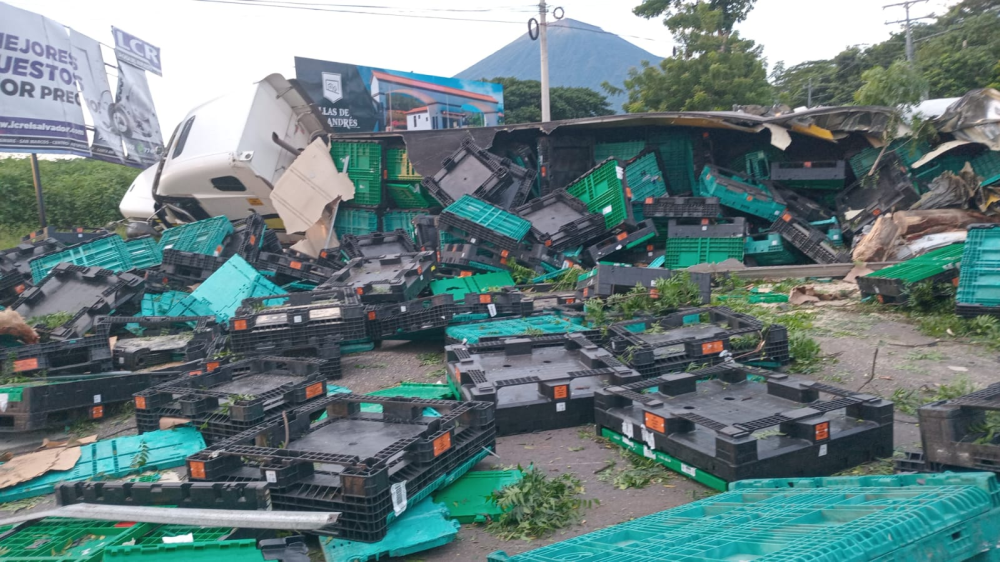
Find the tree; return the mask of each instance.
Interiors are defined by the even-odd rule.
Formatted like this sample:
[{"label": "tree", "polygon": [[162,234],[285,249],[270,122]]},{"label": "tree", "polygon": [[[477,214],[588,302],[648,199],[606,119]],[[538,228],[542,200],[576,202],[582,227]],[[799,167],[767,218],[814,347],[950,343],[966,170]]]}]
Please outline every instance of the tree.
[{"label": "tree", "polygon": [[[644,61],[640,68],[631,68],[623,86],[629,97],[624,107],[629,112],[709,110],[730,110],[734,105],[769,104],[773,101],[772,88],[768,83],[761,47],[750,40],[742,39],[732,27],[745,19],[755,0],[711,0],[706,2],[687,0],[645,0],[633,12],[646,19],[665,15],[664,22],[679,44],[674,56],[666,58],[656,67]],[[606,83],[604,87],[609,93],[618,94],[623,89]]]},{"label": "tree", "polygon": [[862,73],[863,86],[855,93],[855,101],[862,105],[873,105],[893,107],[915,105],[920,101],[927,87],[927,82],[920,72],[907,62],[903,60],[898,60],[890,65],[888,69],[876,66]]},{"label": "tree", "polygon": [[[521,80],[510,76],[483,80],[503,85],[504,103],[504,123],[509,124],[541,122],[541,85],[539,81],[531,80]],[[582,118],[614,114],[609,102],[604,95],[589,88],[581,87],[551,87],[550,92],[550,107],[552,120],[556,120]]]}]

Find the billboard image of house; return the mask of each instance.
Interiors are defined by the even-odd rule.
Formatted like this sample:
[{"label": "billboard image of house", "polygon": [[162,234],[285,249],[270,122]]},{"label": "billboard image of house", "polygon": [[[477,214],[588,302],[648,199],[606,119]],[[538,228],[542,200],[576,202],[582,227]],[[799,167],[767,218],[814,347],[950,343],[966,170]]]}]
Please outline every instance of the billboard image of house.
[{"label": "billboard image of house", "polygon": [[295,61],[296,78],[318,107],[330,130],[334,132],[390,131],[441,129],[498,125],[503,123],[503,90],[501,84],[448,78],[297,57]]}]

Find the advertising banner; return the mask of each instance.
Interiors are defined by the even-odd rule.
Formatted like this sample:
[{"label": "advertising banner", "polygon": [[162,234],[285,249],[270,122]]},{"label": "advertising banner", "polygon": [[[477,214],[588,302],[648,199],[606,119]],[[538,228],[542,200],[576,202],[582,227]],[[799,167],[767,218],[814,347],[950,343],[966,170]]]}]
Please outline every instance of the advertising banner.
[{"label": "advertising banner", "polygon": [[296,78],[322,114],[329,130],[333,132],[360,132],[440,129],[498,125],[503,123],[503,89],[499,84],[433,76],[335,62],[295,57]]},{"label": "advertising banner", "polygon": [[160,56],[160,49],[122,30],[112,27],[112,31],[115,42],[115,51],[116,57],[120,63],[127,64],[152,72],[158,76],[162,76]]},{"label": "advertising banner", "polygon": [[138,164],[144,168],[156,163],[163,148],[162,135],[144,70],[122,62],[119,65],[119,78],[116,102],[110,109],[114,129],[121,135],[130,162]]},{"label": "advertising banner", "polygon": [[33,13],[0,2],[0,152],[62,152],[86,156],[90,156],[80,96],[76,84],[80,64],[71,46],[69,35],[63,25]]},{"label": "advertising banner", "polygon": [[99,159],[117,163],[125,163],[125,156],[122,139],[114,127],[112,109],[115,105],[114,94],[110,89],[105,65],[98,42],[71,29],[70,35],[73,52],[78,64],[77,81],[81,95],[88,108],[95,129],[93,142],[90,149],[93,157]]}]

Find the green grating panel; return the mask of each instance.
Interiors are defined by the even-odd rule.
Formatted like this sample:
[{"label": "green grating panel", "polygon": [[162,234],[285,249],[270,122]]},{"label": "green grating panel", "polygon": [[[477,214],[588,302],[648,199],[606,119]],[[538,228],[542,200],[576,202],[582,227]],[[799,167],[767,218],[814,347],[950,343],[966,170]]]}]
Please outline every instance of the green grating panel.
[{"label": "green grating panel", "polygon": [[[882,156],[883,161],[887,154],[894,154],[899,157],[906,166],[911,166],[928,152],[930,148],[926,142],[918,142],[909,137],[893,141]],[[883,150],[881,147],[868,147],[850,158],[849,163],[856,177],[860,178],[867,175]]]},{"label": "green grating panel", "polygon": [[866,275],[865,277],[874,278],[899,279],[906,283],[915,283],[954,268],[961,262],[965,244],[953,244],[948,246],[934,250],[928,253]]},{"label": "green grating panel", "polygon": [[424,193],[421,183],[417,182],[405,183],[386,183],[389,196],[397,207],[405,209],[420,208],[428,208],[438,206],[438,202]]},{"label": "green grating panel", "polygon": [[342,205],[337,211],[336,217],[334,221],[334,229],[338,237],[348,234],[352,234],[356,236],[361,236],[378,231],[378,215],[374,210],[353,208],[349,208]]},{"label": "green grating panel", "polygon": [[414,170],[408,156],[406,149],[387,149],[385,166],[387,179],[418,182],[422,180],[422,176]]},{"label": "green grating panel", "polygon": [[497,320],[473,324],[453,325],[446,328],[446,334],[449,338],[471,344],[478,343],[481,337],[499,337],[532,334],[559,334],[586,331],[590,328],[581,325],[581,320],[575,318],[569,319],[554,315],[544,315],[531,317]]},{"label": "green grating panel", "polygon": [[32,259],[29,263],[34,283],[39,283],[58,263],[67,262],[79,266],[98,267],[118,272],[129,270],[133,267],[129,250],[124,241],[118,235],[111,235],[55,253]]},{"label": "green grating panel", "polygon": [[456,202],[444,209],[444,211],[473,222],[486,229],[490,230],[508,238],[518,241],[522,240],[531,228],[530,222],[518,216],[468,195],[464,195]]},{"label": "green grating panel", "polygon": [[[665,177],[659,166],[655,152],[650,152],[630,163],[625,168],[626,183],[631,193],[634,208],[648,197],[656,197],[665,196],[667,192]],[[637,221],[642,219],[636,217]]]},{"label": "green grating panel", "polygon": [[146,269],[158,265],[162,262],[162,251],[159,246],[157,241],[151,236],[146,236],[126,241],[125,244],[130,256],[130,259],[133,267],[139,269]]},{"label": "green grating panel", "polygon": [[586,203],[589,211],[604,216],[606,225],[609,229],[619,225],[628,218],[628,205],[619,172],[618,163],[609,159],[567,187],[568,193]]},{"label": "green grating panel", "polygon": [[461,523],[484,523],[494,520],[503,513],[495,503],[487,499],[492,493],[510,485],[515,484],[523,479],[523,474],[520,470],[510,469],[510,470],[470,472],[446,488],[434,494],[434,501],[443,503],[448,510],[451,518]]},{"label": "green grating panel", "polygon": [[671,195],[681,195],[692,193],[695,188],[696,180],[694,169],[693,145],[690,135],[685,132],[668,132],[654,135],[650,138],[649,147],[654,148],[659,152],[664,168],[664,172],[667,177]]},{"label": "green grating panel", "polygon": [[163,537],[176,537],[191,534],[195,542],[203,542],[223,540],[232,534],[236,530],[232,528],[188,526],[186,525],[161,525],[135,541],[135,545],[158,544],[163,544]]},{"label": "green grating panel", "polygon": [[1000,180],[1000,152],[989,150],[971,159],[971,163],[974,170],[978,175],[984,178],[981,185],[985,186],[990,185]]},{"label": "green grating panel", "polygon": [[319,541],[326,562],[360,562],[368,560],[403,559],[409,555],[441,546],[453,541],[457,535],[460,523],[448,519],[448,510],[429,499],[419,502],[409,501],[410,506],[389,528],[385,538],[375,543],[366,543],[323,537]]},{"label": "green grating panel", "polygon": [[415,243],[417,241],[416,228],[413,222],[414,218],[420,215],[428,214],[424,211],[419,212],[413,211],[387,210],[382,217],[385,232],[391,232],[398,229],[404,230]]},{"label": "green grating panel", "polygon": [[382,178],[382,162],[381,145],[376,142],[331,142],[330,154],[338,170],[343,172],[346,165],[349,176],[354,179],[355,175]]},{"label": "green grating panel", "polygon": [[962,260],[964,266],[975,267],[983,265],[1000,263],[1000,225],[981,228],[969,228]]},{"label": "green grating panel", "polygon": [[47,518],[30,525],[0,540],[0,560],[8,562],[99,562],[106,548],[138,538],[153,528],[150,524]]},{"label": "green grating panel", "polygon": [[263,554],[258,550],[254,539],[242,539],[242,540],[177,543],[153,545],[136,545],[114,546],[105,549],[103,562],[119,561],[178,562],[264,562]]},{"label": "green grating panel", "polygon": [[[267,279],[237,254],[232,257],[194,290],[186,301],[196,303],[205,303],[220,323],[227,323],[245,298],[285,294],[284,290]],[[169,316],[180,316],[175,309],[171,309]]]},{"label": "green grating panel", "polygon": [[961,270],[955,301],[964,304],[974,304],[992,307],[1000,306],[1000,265],[989,269],[983,268],[964,266]]},{"label": "green grating panel", "polygon": [[509,272],[503,271],[446,279],[440,279],[431,282],[430,287],[433,294],[451,294],[457,299],[462,299],[466,293],[480,293],[496,291],[504,287],[511,287],[516,285]]},{"label": "green grating panel", "polygon": [[614,158],[623,161],[632,159],[645,149],[646,145],[645,141],[635,141],[600,143],[595,144],[594,151],[594,162],[601,162],[609,158]]},{"label": "green grating panel", "polygon": [[698,195],[706,197],[717,197],[722,205],[742,211],[772,221],[781,215],[786,206],[774,200],[763,185],[754,183],[749,183],[738,177],[719,177],[711,167],[705,166],[697,186]]},{"label": "green grating panel", "polygon": [[669,269],[684,268],[703,263],[718,263],[730,258],[742,261],[744,256],[744,238],[738,237],[736,238],[690,238],[686,239],[672,238],[668,239],[666,248],[664,266]]},{"label": "green grating panel", "polygon": [[219,216],[175,227],[165,230],[160,238],[159,245],[161,250],[170,249],[181,251],[213,255],[218,255],[227,236],[233,232],[233,226],[225,216]]},{"label": "green grating panel", "polygon": [[759,266],[787,265],[796,263],[798,259],[793,251],[780,234],[776,233],[769,233],[763,236],[746,238],[744,256],[753,258]]}]

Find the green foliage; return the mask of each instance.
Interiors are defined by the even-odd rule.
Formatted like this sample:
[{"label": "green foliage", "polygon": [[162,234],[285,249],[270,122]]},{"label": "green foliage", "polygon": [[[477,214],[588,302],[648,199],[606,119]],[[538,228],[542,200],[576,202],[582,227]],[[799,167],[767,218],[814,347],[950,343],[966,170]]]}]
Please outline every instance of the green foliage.
[{"label": "green foliage", "polygon": [[579,496],[584,492],[583,483],[573,474],[564,473],[552,478],[532,466],[526,471],[518,466],[524,475],[522,480],[492,493],[488,498],[501,509],[502,513],[496,520],[489,523],[485,529],[504,540],[519,539],[528,540],[544,537],[558,530],[577,523],[581,518],[583,510],[597,504],[597,500],[584,499]]},{"label": "green foliage", "polygon": [[718,110],[730,110],[734,105],[769,104],[772,100],[772,88],[768,83],[761,47],[750,40],[742,39],[732,26],[745,19],[755,0],[713,0],[708,2],[685,0],[647,0],[634,10],[637,15],[648,18],[665,15],[664,22],[679,45],[673,56],[665,58],[657,67],[644,60],[639,68],[630,69],[623,88],[607,83],[602,86],[611,94],[628,93],[628,100],[623,107],[628,112]]},{"label": "green foliage", "polygon": [[538,274],[533,270],[522,265],[511,259],[508,263],[511,276],[515,283],[519,285],[530,283],[531,279],[535,278]]},{"label": "green foliage", "polygon": [[[108,223],[122,218],[118,210],[119,201],[140,171],[129,167],[88,159],[43,160],[39,162],[46,208],[49,224],[58,227],[85,226],[103,226]],[[37,209],[29,159],[9,157],[0,160],[0,225],[30,225],[21,235],[37,227]]]},{"label": "green foliage", "polygon": [[74,315],[67,312],[56,312],[27,319],[26,323],[32,326],[42,325],[46,328],[51,330],[59,327],[72,319]]},{"label": "green foliage", "polygon": [[925,386],[918,389],[895,388],[889,400],[894,403],[895,410],[908,415],[916,415],[917,409],[924,404],[944,400],[951,400],[974,392],[978,387],[967,378],[958,376],[953,382],[940,384],[935,390]]},{"label": "green foliage", "polygon": [[[572,119],[613,114],[610,103],[604,95],[587,87],[550,87],[550,110],[552,120]],[[496,77],[485,81],[502,84],[504,88],[504,120],[506,124],[541,122],[541,86],[539,81],[531,80],[522,80],[511,77]]]},{"label": "green foliage", "polygon": [[894,61],[888,68],[876,66],[864,72],[861,77],[863,84],[854,95],[855,101],[861,105],[873,105],[893,107],[912,106],[919,102],[928,87],[928,82],[919,71],[907,62],[902,60]]},{"label": "green foliage", "polygon": [[652,483],[663,483],[671,478],[670,472],[662,465],[652,460],[619,448],[619,454],[626,463],[624,468],[616,470],[617,462],[612,462],[610,466],[599,474],[598,479],[604,482],[608,482],[616,488],[623,490],[631,488],[643,488]]},{"label": "green foliage", "polygon": [[418,354],[417,358],[420,363],[420,366],[434,366],[439,365],[443,362],[443,357],[440,353],[432,352],[422,353]]},{"label": "green foliage", "polygon": [[568,269],[551,281],[553,291],[566,291],[575,289],[577,284],[577,280],[581,272],[582,271],[578,268],[573,267]]},{"label": "green foliage", "polygon": [[771,324],[780,324],[786,327],[788,332],[790,353],[794,363],[788,368],[792,372],[808,374],[818,370],[822,361],[827,360],[822,354],[821,346],[810,335],[813,328],[813,313],[801,310],[788,310],[783,308],[758,305],[731,299],[721,303],[737,312],[748,314],[753,316],[763,322],[765,331]]},{"label": "green foliage", "polygon": [[150,450],[148,445],[143,439],[140,443],[139,449],[129,466],[134,469],[140,469],[145,466],[148,462],[150,454]]}]

